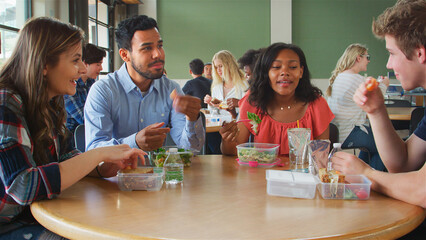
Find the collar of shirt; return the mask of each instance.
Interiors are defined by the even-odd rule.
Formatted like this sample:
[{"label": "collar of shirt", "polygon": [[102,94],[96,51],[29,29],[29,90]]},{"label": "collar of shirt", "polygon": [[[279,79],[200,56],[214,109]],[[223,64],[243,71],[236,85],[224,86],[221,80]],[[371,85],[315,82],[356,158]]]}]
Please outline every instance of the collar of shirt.
[{"label": "collar of shirt", "polygon": [[[127,94],[134,90],[135,90],[141,94],[143,93],[140,90],[133,81],[130,76],[127,70],[126,63],[123,63],[123,64],[117,72],[118,78],[125,91]],[[153,91],[154,88],[157,92],[159,92],[160,84],[158,80],[158,79],[154,80],[153,80],[147,92],[147,94],[148,94]]]}]

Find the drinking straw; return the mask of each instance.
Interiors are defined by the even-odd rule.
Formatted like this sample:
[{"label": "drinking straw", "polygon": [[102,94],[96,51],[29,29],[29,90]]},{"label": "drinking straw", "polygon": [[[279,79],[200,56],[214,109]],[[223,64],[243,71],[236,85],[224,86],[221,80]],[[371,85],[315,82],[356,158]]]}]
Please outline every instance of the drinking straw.
[{"label": "drinking straw", "polygon": [[297,120],[297,128],[299,128],[299,120]]}]

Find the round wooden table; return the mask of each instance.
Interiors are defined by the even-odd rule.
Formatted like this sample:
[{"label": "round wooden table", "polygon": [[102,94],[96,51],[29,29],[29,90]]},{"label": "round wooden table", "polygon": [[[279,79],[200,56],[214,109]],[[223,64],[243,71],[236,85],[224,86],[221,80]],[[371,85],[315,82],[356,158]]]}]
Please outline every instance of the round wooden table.
[{"label": "round wooden table", "polygon": [[258,239],[331,238],[337,239],[370,238],[386,239],[399,237],[411,231],[425,219],[425,209],[372,192],[370,200],[324,200],[318,193],[314,199],[300,199],[269,196],[266,192],[265,169],[239,166],[234,157],[216,155],[196,156],[191,167],[185,168],[183,187],[167,188],[165,184],[159,192],[138,191],[126,192],[118,190],[117,179],[113,178],[107,180],[87,177],[62,193],[58,199],[36,202],[31,205],[31,210],[36,219],[43,225],[52,231],[70,239],[162,239],[166,238],[181,239]]}]

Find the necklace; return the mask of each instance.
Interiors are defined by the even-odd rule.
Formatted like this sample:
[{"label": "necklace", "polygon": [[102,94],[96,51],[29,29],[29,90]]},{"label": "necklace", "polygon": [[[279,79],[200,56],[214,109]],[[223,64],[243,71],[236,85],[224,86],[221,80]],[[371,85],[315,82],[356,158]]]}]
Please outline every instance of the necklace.
[{"label": "necklace", "polygon": [[[290,104],[288,107],[287,105],[287,109],[290,109],[291,108]],[[284,107],[280,107],[280,110],[284,110]]]}]

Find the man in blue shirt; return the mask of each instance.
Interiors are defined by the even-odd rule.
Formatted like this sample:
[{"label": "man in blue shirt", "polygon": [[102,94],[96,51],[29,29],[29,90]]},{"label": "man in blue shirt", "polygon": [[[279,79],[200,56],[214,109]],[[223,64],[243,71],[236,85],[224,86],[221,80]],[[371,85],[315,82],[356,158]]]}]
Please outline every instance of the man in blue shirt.
[{"label": "man in blue shirt", "polygon": [[208,94],[209,95],[211,95],[211,88],[212,80],[209,79],[202,76],[204,67],[204,64],[202,60],[197,58],[198,59],[193,59],[189,64],[190,70],[190,74],[194,78],[190,80],[186,82],[186,83],[182,89],[185,94],[193,96],[200,98],[200,100],[202,100],[201,104],[202,108],[207,108],[207,104],[203,101],[204,97]]},{"label": "man in blue shirt", "polygon": [[[368,91],[366,87],[367,83],[362,83],[357,90],[353,98],[356,103],[368,114],[378,151],[389,173],[374,170],[361,160],[353,155],[345,152],[338,152],[332,157],[333,168],[346,174],[365,174],[372,182],[372,189],[403,201],[426,208],[426,115],[412,135],[404,142],[394,130],[386,109],[383,96],[379,88]],[[420,87],[426,88],[426,20],[425,16],[426,8],[426,0],[413,0],[409,1],[401,0],[392,7],[385,10],[373,23],[373,33],[378,37],[385,39],[389,57],[386,67],[394,70],[396,77],[401,83],[405,91]],[[368,82],[372,78],[366,78]]]},{"label": "man in blue shirt", "polygon": [[76,82],[76,92],[74,96],[64,95],[65,106],[67,113],[67,118],[66,127],[73,133],[76,127],[81,124],[84,124],[84,106],[89,90],[102,70],[103,59],[106,55],[106,51],[100,48],[95,45],[89,43],[83,47],[83,51],[82,60],[86,68],[86,73],[81,75],[81,76]]},{"label": "man in blue shirt", "polygon": [[161,37],[155,20],[144,15],[140,15],[124,20],[119,24],[115,34],[120,56],[125,62],[120,69],[108,75],[106,79],[99,80],[91,88],[85,106],[85,119],[86,149],[89,150],[97,147],[120,144],[124,144],[147,151],[154,150],[162,146],[168,132],[178,147],[199,151],[204,144],[205,132],[199,112],[201,108],[201,100],[191,96],[184,96],[182,91],[178,84],[163,75],[165,60],[165,55],[163,47],[163,41]]}]

